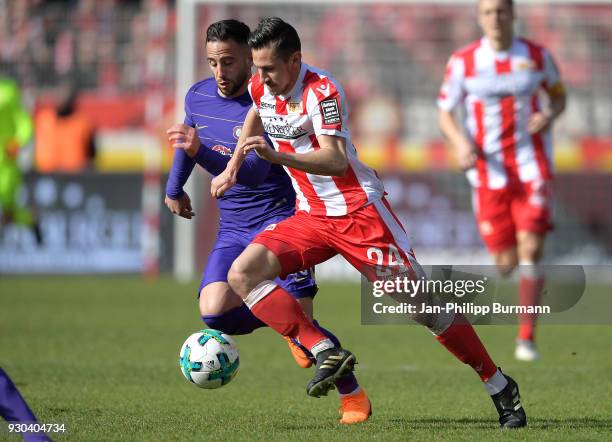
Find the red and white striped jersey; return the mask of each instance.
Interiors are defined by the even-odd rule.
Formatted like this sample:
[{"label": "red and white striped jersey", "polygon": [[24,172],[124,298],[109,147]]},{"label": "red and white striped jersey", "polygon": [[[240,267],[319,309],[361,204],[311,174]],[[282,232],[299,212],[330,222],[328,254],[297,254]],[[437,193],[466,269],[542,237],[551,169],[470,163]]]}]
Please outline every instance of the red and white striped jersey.
[{"label": "red and white striped jersey", "polygon": [[448,63],[444,80],[438,98],[438,107],[449,112],[461,103],[464,107],[465,125],[477,151],[478,159],[475,168],[468,171],[467,176],[472,186],[496,189],[505,187],[509,181],[526,182],[552,179],[552,140],[549,132],[530,135],[527,130],[528,120],[532,114],[540,109],[539,92],[541,88],[553,95],[563,91],[559,73],[549,52],[542,47],[524,39],[514,39],[508,51],[495,51],[485,37],[453,54]]},{"label": "red and white striped jersey", "polygon": [[323,135],[331,135],[345,138],[349,165],[344,177],[321,176],[286,167],[296,193],[296,208],[318,216],[342,216],[352,212],[369,203],[380,199],[384,193],[384,187],[374,170],[360,162],[348,129],[348,107],[343,88],[326,72],[302,63],[300,72],[293,90],[285,96],[274,96],[262,82],[257,72],[249,81],[249,92],[253,100],[253,107],[260,117],[266,132],[278,152],[305,153],[320,149],[316,136]]}]

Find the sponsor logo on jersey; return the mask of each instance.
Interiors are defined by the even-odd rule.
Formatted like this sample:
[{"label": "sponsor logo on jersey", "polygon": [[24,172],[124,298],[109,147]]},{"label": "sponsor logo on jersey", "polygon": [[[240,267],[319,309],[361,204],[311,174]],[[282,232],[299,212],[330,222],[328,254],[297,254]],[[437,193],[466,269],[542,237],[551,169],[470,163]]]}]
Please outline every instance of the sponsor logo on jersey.
[{"label": "sponsor logo on jersey", "polygon": [[337,101],[334,97],[330,99],[327,99],[320,102],[320,107],[324,125],[331,125],[341,123],[339,107]]},{"label": "sponsor logo on jersey", "polygon": [[235,126],[232,132],[235,139],[238,140],[242,129],[242,126]]},{"label": "sponsor logo on jersey", "polygon": [[215,145],[210,149],[212,150],[220,153],[223,155],[227,156],[231,156],[232,154],[232,150],[229,148],[225,146],[219,145]]},{"label": "sponsor logo on jersey", "polygon": [[326,94],[327,94],[329,87],[329,85],[325,84],[317,87],[317,88],[321,93]]},{"label": "sponsor logo on jersey", "polygon": [[276,228],[277,224],[275,223],[269,225],[263,230],[268,231],[272,231]]},{"label": "sponsor logo on jersey", "polygon": [[268,103],[263,101],[260,101],[260,106],[259,104],[260,109],[266,109],[275,110],[275,104]]},{"label": "sponsor logo on jersey", "polygon": [[473,78],[466,79],[466,86],[468,93],[481,97],[496,98],[512,95],[518,96],[531,94],[536,90],[541,79],[541,75],[535,75],[530,71],[517,71],[512,73],[495,75],[491,74],[483,74]]},{"label": "sponsor logo on jersey", "polygon": [[274,138],[285,139],[297,139],[301,137],[307,133],[301,126],[296,127],[292,126],[286,123],[281,124],[279,123],[265,121],[263,124],[265,130],[270,136]]},{"label": "sponsor logo on jersey", "polygon": [[198,130],[207,128],[209,126],[203,125],[197,125],[196,123],[196,129]]},{"label": "sponsor logo on jersey", "polygon": [[287,112],[290,114],[299,114],[303,112],[302,102],[288,102],[287,105]]}]

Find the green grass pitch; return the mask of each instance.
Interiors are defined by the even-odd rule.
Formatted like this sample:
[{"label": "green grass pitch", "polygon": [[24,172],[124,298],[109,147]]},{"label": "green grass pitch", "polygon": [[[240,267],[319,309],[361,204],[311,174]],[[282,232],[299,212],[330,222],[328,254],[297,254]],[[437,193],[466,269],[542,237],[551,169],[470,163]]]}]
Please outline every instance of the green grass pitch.
[{"label": "green grass pitch", "polygon": [[[545,326],[539,331],[542,360],[532,364],[515,362],[512,357],[515,327],[485,326],[477,329],[498,364],[519,382],[530,425],[527,429],[510,432],[498,430],[496,410],[471,369],[455,361],[426,330],[415,326],[360,326],[358,286],[324,284],[316,300],[316,316],[322,324],[335,331],[346,346],[358,356],[357,376],[373,401],[374,413],[369,423],[348,427],[337,424],[337,393],[321,399],[308,398],[304,389],[312,371],[297,368],[284,341],[268,329],[258,330],[253,335],[236,337],[241,353],[241,370],[230,384],[218,390],[201,390],[184,380],[178,366],[178,349],[189,334],[202,328],[194,297],[196,284],[179,285],[168,279],[145,281],[135,278],[109,276],[69,278],[0,278],[0,364],[12,377],[42,423],[66,423],[67,433],[53,436],[55,440],[99,441],[242,440],[491,440],[603,440],[612,438],[612,359],[610,349],[612,326]],[[1,430],[0,439],[20,440],[11,436]]]}]

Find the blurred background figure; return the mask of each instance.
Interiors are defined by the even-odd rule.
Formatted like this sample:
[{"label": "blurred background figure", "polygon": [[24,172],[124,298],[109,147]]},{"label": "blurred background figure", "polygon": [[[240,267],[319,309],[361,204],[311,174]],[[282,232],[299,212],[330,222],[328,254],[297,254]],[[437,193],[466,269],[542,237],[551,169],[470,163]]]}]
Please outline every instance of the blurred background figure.
[{"label": "blurred background figure", "polygon": [[[447,66],[438,101],[440,128],[454,150],[458,161],[472,187],[472,200],[477,223],[483,240],[502,276],[509,276],[518,265],[519,271],[518,299],[523,306],[539,305],[545,282],[544,268],[540,265],[546,236],[552,229],[552,184],[553,176],[551,126],[566,108],[566,92],[553,57],[545,48],[514,34],[514,8],[512,0],[479,0],[478,5],[478,20],[483,32],[482,38],[453,53]],[[535,328],[537,315],[521,315],[515,357],[525,362],[540,358],[535,343]],[[466,116],[462,127],[453,111],[461,107]],[[545,106],[541,105],[540,94],[546,94]]]},{"label": "blurred background figure", "polygon": [[42,109],[37,112],[35,120],[36,134],[35,155],[36,169],[40,172],[46,173],[53,172],[67,172],[74,173],[83,171],[90,167],[95,155],[95,141],[94,126],[88,115],[79,110],[77,104],[78,90],[75,84],[70,81],[61,86],[59,90],[57,104],[54,108],[48,107]]},{"label": "blurred background figure", "polygon": [[0,77],[0,214],[0,227],[10,223],[15,223],[29,227],[34,234],[38,244],[42,243],[41,231],[36,218],[32,211],[22,205],[19,198],[23,180],[17,160],[19,149],[28,142],[32,135],[32,121],[28,113],[22,105],[19,88],[13,80]]}]

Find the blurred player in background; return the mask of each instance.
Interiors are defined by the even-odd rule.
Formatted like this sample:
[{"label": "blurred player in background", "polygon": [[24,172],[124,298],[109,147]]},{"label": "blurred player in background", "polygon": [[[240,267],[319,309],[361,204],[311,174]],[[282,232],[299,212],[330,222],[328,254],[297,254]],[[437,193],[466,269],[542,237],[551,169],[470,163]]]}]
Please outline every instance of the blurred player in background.
[{"label": "blurred player in background", "polygon": [[[253,314],[283,336],[296,338],[316,356],[315,377],[307,384],[307,394],[318,397],[327,393],[334,379],[353,369],[356,356],[332,341],[313,325],[295,300],[275,279],[309,268],[340,254],[371,281],[376,280],[383,269],[417,278],[424,274],[412,252],[407,235],[385,200],[383,184],[374,171],[359,161],[348,130],[348,111],[344,91],[328,73],[302,62],[300,40],[295,28],[279,18],[267,18],[261,21],[249,40],[257,72],[248,84],[253,106],[248,112],[238,144],[226,169],[211,182],[212,196],[221,197],[237,182],[241,165],[253,151],[274,164],[283,164],[290,175],[297,196],[297,211],[294,216],[266,227],[233,263],[228,276],[230,286],[243,298]],[[412,316],[416,321],[427,326],[447,349],[463,362],[470,365],[481,378],[499,413],[502,427],[521,427],[526,425],[526,417],[521,403],[517,384],[497,368],[471,326],[462,315],[448,312],[444,314]],[[272,148],[264,134],[270,137]]]},{"label": "blurred player in background", "polygon": [[[440,128],[455,150],[460,168],[467,170],[467,177],[471,185],[474,210],[481,235],[501,274],[507,276],[519,265],[520,278],[518,292],[521,305],[539,305],[545,275],[538,264],[542,256],[545,235],[552,227],[551,217],[552,143],[550,130],[553,122],[564,110],[566,98],[560,76],[552,57],[546,49],[527,40],[514,37],[514,12],[512,0],[480,0],[478,4],[478,21],[484,35],[481,39],[456,52],[451,56],[438,100]],[[539,355],[534,343],[536,315],[521,315],[515,357],[520,360],[529,361],[537,359]],[[465,112],[464,131],[460,127],[452,112],[460,104]],[[548,104],[542,109],[538,95],[541,90],[548,96]]]},{"label": "blurred player in background", "polygon": [[[206,45],[207,59],[214,76],[201,81],[192,86],[185,98],[185,122],[171,127],[167,133],[176,150],[172,169],[167,183],[165,203],[172,212],[190,220],[194,215],[189,197],[182,189],[196,163],[216,176],[224,170],[235,148],[244,119],[253,104],[246,87],[251,74],[252,59],[248,41],[250,30],[245,24],[234,20],[224,20],[213,24],[207,30]],[[200,284],[199,303],[202,319],[209,327],[231,334],[246,334],[266,325],[254,316],[239,296],[234,293],[227,283],[227,277],[230,266],[255,236],[268,225],[279,222],[295,213],[295,195],[288,176],[280,166],[271,164],[251,152],[238,172],[237,185],[218,200],[221,218],[217,240],[211,252]],[[369,400],[353,374],[349,373],[335,382],[341,397],[341,423],[350,424],[367,420],[371,412]],[[317,290],[312,269],[306,268],[275,282],[287,290],[299,303],[309,318],[313,316],[313,299]],[[312,365],[312,356],[307,349],[299,347],[297,341],[286,338],[300,367],[306,368]],[[337,344],[337,337],[314,321],[318,330]]]},{"label": "blurred player in background", "polygon": [[33,130],[32,120],[22,104],[18,85],[13,81],[7,78],[0,77],[0,228],[6,224],[13,223],[23,225],[31,229],[38,244],[42,244],[42,234],[36,218],[31,211],[21,205],[19,200],[23,179],[17,160],[19,149],[29,141],[32,136]]},{"label": "blurred player in background", "polygon": [[37,111],[35,120],[36,134],[35,157],[37,171],[44,173],[59,172],[70,173],[82,172],[92,166],[96,151],[94,125],[85,113],[79,110],[77,104],[79,93],[76,83],[72,80],[66,80],[59,88],[57,104],[54,108],[44,108]]}]

